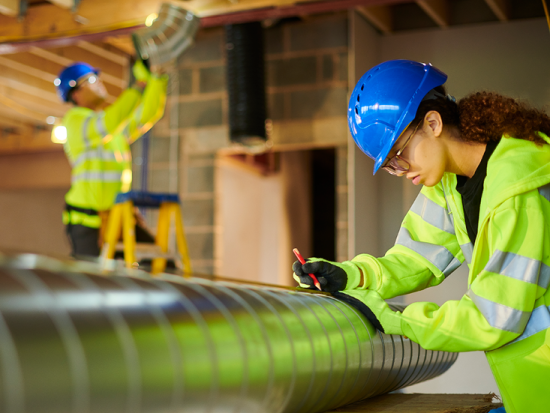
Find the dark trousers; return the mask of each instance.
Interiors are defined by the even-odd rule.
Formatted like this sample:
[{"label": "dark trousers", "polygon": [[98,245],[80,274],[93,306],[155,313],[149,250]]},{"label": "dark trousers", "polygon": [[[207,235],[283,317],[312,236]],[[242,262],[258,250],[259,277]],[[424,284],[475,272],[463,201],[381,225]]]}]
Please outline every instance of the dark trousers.
[{"label": "dark trousers", "polygon": [[100,255],[99,240],[99,228],[92,228],[81,225],[76,225],[70,224],[66,226],[66,230],[71,246],[71,255],[76,258],[87,257],[97,257]]},{"label": "dark trousers", "polygon": [[[71,255],[76,258],[95,257],[99,257],[100,253],[99,242],[99,229],[87,227],[82,225],[76,225],[70,224],[66,226],[66,230],[71,246]],[[135,230],[136,238],[136,242],[150,243],[154,243],[155,241],[151,234],[141,226],[136,225]]]}]

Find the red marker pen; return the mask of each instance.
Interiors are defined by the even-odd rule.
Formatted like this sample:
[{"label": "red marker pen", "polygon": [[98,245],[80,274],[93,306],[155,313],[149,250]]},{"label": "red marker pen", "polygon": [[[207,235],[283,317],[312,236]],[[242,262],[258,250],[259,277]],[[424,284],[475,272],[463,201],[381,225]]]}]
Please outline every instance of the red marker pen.
[{"label": "red marker pen", "polygon": [[[294,247],[293,252],[302,265],[306,263],[306,262],[296,247],[295,249]],[[315,287],[319,290],[321,290],[320,284],[317,279],[315,275],[312,273],[307,274],[311,277],[314,282]]]}]

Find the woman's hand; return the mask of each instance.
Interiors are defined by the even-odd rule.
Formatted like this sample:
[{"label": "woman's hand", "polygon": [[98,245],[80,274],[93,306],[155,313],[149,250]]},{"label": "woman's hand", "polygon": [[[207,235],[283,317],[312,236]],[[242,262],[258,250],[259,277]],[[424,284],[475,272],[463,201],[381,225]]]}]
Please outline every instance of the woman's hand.
[{"label": "woman's hand", "polygon": [[346,287],[348,279],[346,271],[337,264],[340,264],[316,258],[314,258],[302,265],[298,260],[293,263],[293,277],[299,284],[303,288],[307,288],[316,289],[313,283],[313,279],[307,274],[313,273],[318,280],[323,291],[332,292],[344,290]]}]

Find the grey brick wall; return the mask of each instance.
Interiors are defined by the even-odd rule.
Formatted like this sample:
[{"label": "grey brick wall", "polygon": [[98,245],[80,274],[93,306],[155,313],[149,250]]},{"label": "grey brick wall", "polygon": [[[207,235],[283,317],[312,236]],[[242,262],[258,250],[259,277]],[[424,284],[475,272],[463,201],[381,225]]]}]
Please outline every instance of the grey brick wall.
[{"label": "grey brick wall", "polygon": [[[225,67],[225,45],[223,28],[210,28],[198,31],[194,45],[178,59],[172,72],[177,74],[177,88],[169,98],[164,118],[154,128],[150,143],[148,181],[149,191],[168,191],[168,181],[172,172],[169,168],[171,152],[170,137],[176,134],[179,138],[178,169],[178,186],[181,199],[185,230],[194,272],[212,273],[214,265],[214,163],[216,150],[230,146],[228,131],[228,110]],[[347,133],[346,118],[347,90],[348,23],[346,13],[309,18],[305,21],[281,23],[265,30],[267,101],[269,117],[273,122],[271,138],[274,144],[311,143],[331,144],[338,147],[337,198],[337,257],[344,257],[347,246],[347,212],[346,149]],[[138,142],[134,146],[134,185],[139,186],[140,148]],[[156,224],[156,212],[147,215],[150,224]],[[175,123],[172,117],[179,116]]]}]

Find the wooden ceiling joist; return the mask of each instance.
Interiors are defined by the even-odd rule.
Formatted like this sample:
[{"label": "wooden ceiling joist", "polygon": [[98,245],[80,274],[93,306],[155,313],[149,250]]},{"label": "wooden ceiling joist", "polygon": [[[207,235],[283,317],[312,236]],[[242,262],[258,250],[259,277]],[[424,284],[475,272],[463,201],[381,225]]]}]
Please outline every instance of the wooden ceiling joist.
[{"label": "wooden ceiling joist", "polygon": [[19,110],[16,108],[7,105],[11,103],[5,104],[4,97],[0,97],[0,115],[14,120],[20,123],[35,124],[47,125],[46,120],[48,116],[55,116],[53,115],[49,115],[29,109],[25,110]]},{"label": "wooden ceiling joist", "polygon": [[59,7],[67,9],[73,9],[75,6],[75,0],[46,0],[49,2]]},{"label": "wooden ceiling joist", "polygon": [[9,55],[5,56],[0,56],[0,66],[7,67],[38,78],[49,82],[53,83],[57,75],[49,73],[35,67],[30,66],[21,63],[8,57]]},{"label": "wooden ceiling joist", "polygon": [[[163,0],[93,0],[91,1],[82,1],[78,7],[78,15],[86,19],[87,24],[83,25],[75,19],[76,15],[69,10],[62,8],[50,3],[40,3],[28,8],[24,21],[19,21],[11,17],[0,15],[0,43],[75,36],[86,33],[101,33],[124,28],[142,26],[147,16],[158,11]],[[0,2],[8,2],[13,0],[0,0]]]},{"label": "wooden ceiling joist", "polygon": [[[119,77],[106,72],[103,65],[98,65],[95,58],[92,58],[88,53],[86,62],[94,66],[100,66],[102,70],[101,78],[106,83],[116,87],[121,90],[113,92],[115,93],[119,92],[126,87],[126,82],[122,78],[123,75],[122,68],[119,68]],[[59,63],[63,67],[70,65],[76,61],[84,59],[76,59],[74,60],[41,48],[34,47],[28,51],[30,53],[52,62]]]},{"label": "wooden ceiling joist", "polygon": [[416,0],[416,2],[424,11],[439,27],[443,28],[447,28],[450,24],[450,17],[448,0]]},{"label": "wooden ceiling joist", "polygon": [[0,14],[3,14],[9,16],[18,16],[18,15],[20,11],[20,0],[0,0]]},{"label": "wooden ceiling joist", "polygon": [[129,56],[135,56],[135,49],[132,41],[129,36],[110,36],[103,39],[103,42],[123,52]]},{"label": "wooden ceiling joist", "polygon": [[78,41],[77,46],[87,51],[110,61],[119,65],[123,66],[127,65],[128,59],[123,56],[119,54],[114,53],[101,47],[85,41]]},{"label": "wooden ceiling joist", "polygon": [[509,20],[509,16],[510,8],[509,0],[485,0],[487,4],[493,12],[501,22],[505,22]]},{"label": "wooden ceiling joist", "polygon": [[372,6],[368,7],[364,6],[360,6],[355,9],[380,31],[385,34],[391,33],[393,29],[393,26],[391,10],[389,6]]},{"label": "wooden ceiling joist", "polygon": [[58,103],[58,98],[52,83],[52,88],[43,88],[35,84],[40,82],[29,82],[29,79],[19,79],[15,77],[11,76],[11,71],[3,69],[0,74],[0,84],[4,85],[16,90],[36,96],[42,99],[51,101],[53,103]]},{"label": "wooden ceiling joist", "polygon": [[126,65],[122,65],[114,62],[107,58],[74,45],[75,46],[69,46],[58,48],[54,48],[48,49],[48,52],[65,58],[69,58],[71,63],[80,61],[81,62],[85,62],[93,66],[101,69],[102,73],[107,73],[118,78],[123,78],[123,73],[126,69]]}]

